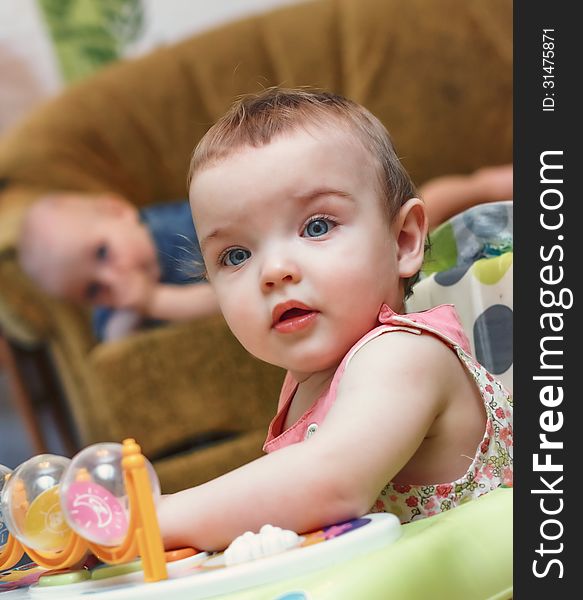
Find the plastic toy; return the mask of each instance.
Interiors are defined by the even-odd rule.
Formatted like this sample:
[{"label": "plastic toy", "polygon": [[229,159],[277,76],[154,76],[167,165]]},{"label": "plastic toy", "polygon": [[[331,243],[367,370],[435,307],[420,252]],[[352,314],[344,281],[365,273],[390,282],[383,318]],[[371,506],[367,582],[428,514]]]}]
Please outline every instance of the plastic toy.
[{"label": "plastic toy", "polygon": [[70,460],[64,457],[44,454],[30,459],[11,474],[5,487],[10,496],[10,501],[3,505],[3,514],[9,530],[25,545],[31,548],[59,552],[66,548],[71,538],[71,531],[67,525],[62,514],[58,492],[58,484],[65,470],[70,465]]},{"label": "plastic toy", "polygon": [[[0,552],[4,549],[8,540],[9,533],[4,521],[2,513],[1,506],[0,507]],[[0,464],[0,495],[3,488],[6,480],[12,471],[6,467]]]},{"label": "plastic toy", "polygon": [[0,504],[3,518],[9,531],[5,547],[0,550],[0,569],[10,567],[17,563],[25,552],[39,565],[48,569],[64,569],[79,563],[89,550],[103,562],[114,564],[126,563],[141,556],[145,581],[156,581],[167,578],[166,561],[156,516],[154,498],[160,494],[159,483],[154,471],[133,439],[126,439],[122,444],[96,444],[85,449],[71,460],[58,456],[45,454],[30,459],[4,478]]}]

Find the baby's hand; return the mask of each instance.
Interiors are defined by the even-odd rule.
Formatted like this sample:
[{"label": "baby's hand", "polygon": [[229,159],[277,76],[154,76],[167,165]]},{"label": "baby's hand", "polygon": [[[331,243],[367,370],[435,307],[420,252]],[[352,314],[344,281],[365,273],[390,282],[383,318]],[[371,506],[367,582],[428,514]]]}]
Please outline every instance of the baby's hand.
[{"label": "baby's hand", "polygon": [[136,270],[128,272],[123,281],[123,284],[113,291],[114,297],[113,302],[113,306],[118,309],[130,309],[142,315],[146,315],[158,282],[149,275],[141,271]]}]

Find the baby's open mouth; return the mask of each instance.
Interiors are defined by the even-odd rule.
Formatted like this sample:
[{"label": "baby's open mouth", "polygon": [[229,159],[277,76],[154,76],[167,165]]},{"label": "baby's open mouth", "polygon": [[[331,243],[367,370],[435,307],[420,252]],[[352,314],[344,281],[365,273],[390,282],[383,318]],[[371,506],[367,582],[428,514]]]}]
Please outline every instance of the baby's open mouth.
[{"label": "baby's open mouth", "polygon": [[308,314],[315,311],[309,309],[304,309],[295,307],[285,311],[278,320],[278,322],[282,322],[288,320]]},{"label": "baby's open mouth", "polygon": [[320,312],[315,310],[304,304],[298,301],[292,300],[276,306],[273,312],[273,328],[280,333],[291,333],[304,329],[313,323]]}]

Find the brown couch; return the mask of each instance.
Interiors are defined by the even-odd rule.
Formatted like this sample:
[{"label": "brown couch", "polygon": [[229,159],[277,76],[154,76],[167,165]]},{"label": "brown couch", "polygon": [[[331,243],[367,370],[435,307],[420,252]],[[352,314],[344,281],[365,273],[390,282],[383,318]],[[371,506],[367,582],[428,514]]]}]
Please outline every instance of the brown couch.
[{"label": "brown couch", "polygon": [[[100,344],[93,338],[87,311],[47,297],[32,286],[17,268],[15,245],[20,218],[28,203],[40,192],[52,189],[113,190],[140,206],[186,196],[186,176],[190,153],[200,137],[237,95],[271,85],[314,85],[336,91],[366,105],[389,127],[402,160],[417,183],[447,172],[468,172],[480,166],[511,161],[512,144],[512,4],[510,0],[471,2],[464,0],[324,0],[292,6],[229,24],[135,60],[118,63],[77,85],[39,109],[0,140],[0,330],[20,345],[47,346],[54,359],[81,444],[134,436],[157,467],[165,492],[204,480],[259,455],[266,425],[274,409],[282,372],[248,357],[219,318],[145,331],[116,343]],[[192,450],[192,443],[213,440],[202,449]]]}]

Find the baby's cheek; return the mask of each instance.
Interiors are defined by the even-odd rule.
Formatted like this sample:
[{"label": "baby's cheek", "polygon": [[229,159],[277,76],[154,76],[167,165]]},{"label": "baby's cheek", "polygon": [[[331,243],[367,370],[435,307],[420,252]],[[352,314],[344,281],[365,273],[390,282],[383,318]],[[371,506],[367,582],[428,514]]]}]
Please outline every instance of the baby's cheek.
[{"label": "baby's cheek", "polygon": [[258,316],[257,312],[258,308],[254,303],[246,300],[236,294],[230,294],[222,297],[218,291],[217,293],[221,310],[224,317],[235,336],[239,338],[242,343],[244,343],[242,337],[246,337],[253,334],[257,327]]},{"label": "baby's cheek", "polygon": [[258,330],[256,323],[245,317],[229,319],[225,314],[225,318],[230,329],[233,334],[246,351],[260,359],[266,360],[264,353],[264,336],[258,335]]}]

